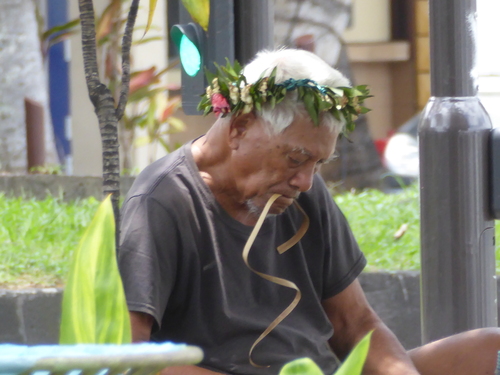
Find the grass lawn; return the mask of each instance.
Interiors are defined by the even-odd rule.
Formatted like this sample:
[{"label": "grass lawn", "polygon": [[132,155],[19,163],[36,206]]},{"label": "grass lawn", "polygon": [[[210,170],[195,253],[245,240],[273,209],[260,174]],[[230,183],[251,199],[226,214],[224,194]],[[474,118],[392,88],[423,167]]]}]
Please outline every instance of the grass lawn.
[{"label": "grass lawn", "polygon": [[[94,198],[84,199],[70,203],[63,202],[57,198],[51,197],[41,201],[7,198],[0,193],[0,210],[2,214],[0,224],[0,288],[20,288],[30,286],[62,286],[71,260],[71,256],[84,230],[89,223],[100,203]],[[337,195],[335,200],[348,219],[361,248],[368,259],[368,271],[383,270],[418,270],[420,265],[419,246],[419,215],[418,186],[413,186],[397,194],[385,194],[375,190]],[[497,242],[497,270],[500,270],[500,241]]]},{"label": "grass lawn", "polygon": [[348,193],[336,196],[335,200],[347,218],[360,247],[368,259],[367,271],[385,270],[418,270],[420,266],[420,250],[419,193],[418,186],[414,185],[397,194],[385,194],[377,190],[369,190],[357,193]]},{"label": "grass lawn", "polygon": [[0,194],[0,210],[1,214],[0,229],[0,287],[18,288],[30,286],[61,286],[69,267],[72,253],[100,203],[94,197],[70,203],[63,202],[59,199],[52,197],[42,200],[24,200],[20,198],[7,198]]}]

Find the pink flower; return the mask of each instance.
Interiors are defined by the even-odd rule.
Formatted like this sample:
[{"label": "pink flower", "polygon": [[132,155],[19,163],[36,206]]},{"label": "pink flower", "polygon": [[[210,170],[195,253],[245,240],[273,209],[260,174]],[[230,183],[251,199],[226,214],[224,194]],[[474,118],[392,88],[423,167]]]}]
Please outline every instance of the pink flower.
[{"label": "pink flower", "polygon": [[221,114],[225,114],[230,112],[230,108],[229,104],[227,100],[223,95],[219,93],[216,93],[211,96],[211,101],[214,113],[217,115]]}]

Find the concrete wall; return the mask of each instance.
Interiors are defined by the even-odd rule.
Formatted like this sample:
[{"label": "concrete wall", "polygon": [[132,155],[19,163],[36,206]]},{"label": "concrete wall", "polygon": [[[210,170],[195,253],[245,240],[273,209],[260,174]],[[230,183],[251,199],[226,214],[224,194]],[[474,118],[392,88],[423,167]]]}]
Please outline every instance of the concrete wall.
[{"label": "concrete wall", "polygon": [[[57,343],[59,334],[60,312],[62,289],[49,288],[51,289],[5,290],[0,290],[0,342],[27,344]],[[384,321],[395,333],[407,349],[420,345],[419,279],[418,273],[405,272],[403,273],[366,273],[361,275],[360,280],[369,301]]]},{"label": "concrete wall", "polygon": [[[62,298],[62,289],[49,288],[51,289],[7,290],[0,290],[0,343],[39,344],[45,343],[50,344],[57,343],[58,339],[60,318],[60,309]],[[401,272],[395,273],[381,272],[379,273],[363,273],[360,277],[360,281],[369,302],[381,318],[396,335],[406,349],[411,349],[421,344],[419,272]]]},{"label": "concrete wall", "polygon": [[[102,177],[85,177],[69,176],[47,175],[0,175],[0,192],[10,197],[25,197],[30,198],[43,199],[49,194],[53,196],[60,197],[67,201],[75,200],[79,198],[84,198],[92,196],[98,199],[102,198]],[[134,177],[121,177],[120,186],[122,195],[126,194],[133,183]]]},{"label": "concrete wall", "polygon": [[31,289],[15,291],[7,290],[0,290],[0,342],[5,343],[14,343],[33,344],[58,343],[61,301],[62,293],[60,289],[51,288],[49,289]]}]

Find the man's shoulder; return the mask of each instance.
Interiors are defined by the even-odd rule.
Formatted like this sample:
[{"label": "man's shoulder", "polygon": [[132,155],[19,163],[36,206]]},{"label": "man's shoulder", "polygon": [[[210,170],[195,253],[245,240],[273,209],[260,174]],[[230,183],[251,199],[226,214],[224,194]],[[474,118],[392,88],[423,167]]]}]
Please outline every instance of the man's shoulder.
[{"label": "man's shoulder", "polygon": [[154,199],[161,200],[173,198],[178,199],[183,196],[182,192],[186,189],[186,185],[190,185],[195,184],[192,167],[187,159],[185,149],[186,145],[181,148],[159,159],[148,166],[138,175],[127,195],[126,201],[136,197],[142,197],[146,196]]},{"label": "man's shoulder", "polygon": [[160,187],[162,188],[166,186],[173,188],[175,188],[175,180],[178,176],[189,173],[189,166],[186,161],[185,146],[157,160],[149,165],[138,175],[128,193],[128,198],[140,195],[151,195]]}]

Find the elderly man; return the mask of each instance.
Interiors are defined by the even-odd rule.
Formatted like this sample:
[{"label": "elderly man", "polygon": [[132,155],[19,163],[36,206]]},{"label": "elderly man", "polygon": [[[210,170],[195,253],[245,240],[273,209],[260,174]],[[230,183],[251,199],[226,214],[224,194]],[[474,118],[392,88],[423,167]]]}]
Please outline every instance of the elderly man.
[{"label": "elderly man", "polygon": [[130,311],[134,341],[165,341],[184,342],[201,347],[206,355],[200,365],[167,368],[163,374],[277,374],[284,364],[299,357],[310,357],[329,375],[335,371],[339,363],[368,331],[374,330],[364,374],[493,374],[500,341],[497,330],[482,330],[451,338],[407,353],[367,303],[357,277],[367,263],[343,217],[316,171],[333,157],[337,138],[353,121],[367,95],[363,88],[351,89],[343,76],[312,53],[295,49],[261,53],[241,72],[237,68],[219,69],[199,107],[208,112],[214,111],[219,117],[207,134],[189,143],[146,168],[136,180],[123,207],[122,236],[119,263]]}]

